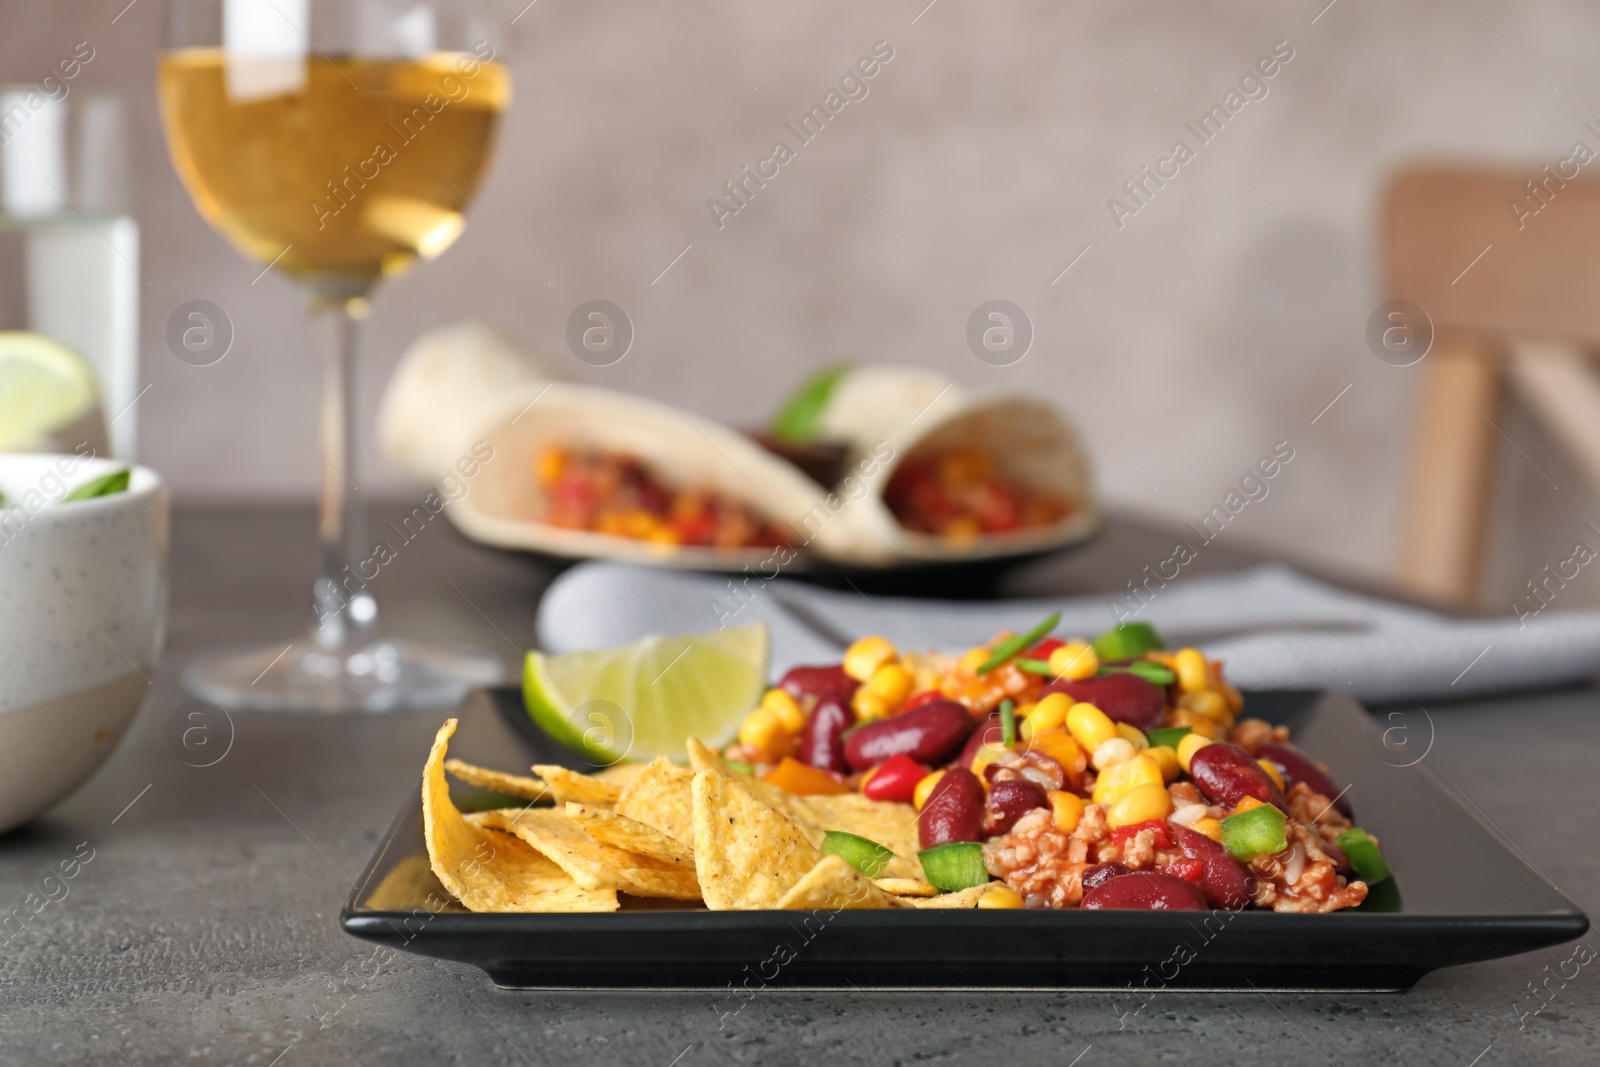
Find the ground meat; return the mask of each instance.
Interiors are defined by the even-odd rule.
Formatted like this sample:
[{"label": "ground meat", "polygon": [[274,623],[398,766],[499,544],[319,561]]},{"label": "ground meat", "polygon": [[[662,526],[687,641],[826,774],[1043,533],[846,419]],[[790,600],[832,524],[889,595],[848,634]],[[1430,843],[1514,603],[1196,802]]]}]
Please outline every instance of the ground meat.
[{"label": "ground meat", "polygon": [[1065,908],[1075,906],[1082,897],[1082,873],[1091,864],[1087,861],[1091,847],[1106,839],[1105,805],[1090,804],[1086,809],[1076,829],[1070,835],[1057,828],[1049,809],[1037,809],[1022,816],[1010,832],[987,843],[984,848],[986,866],[991,874],[1003,880],[1022,895],[1028,907]]},{"label": "ground meat", "polygon": [[1273,726],[1260,719],[1242,719],[1229,730],[1229,740],[1245,750],[1253,757],[1257,756],[1262,745],[1270,741],[1285,742],[1289,740],[1289,729],[1285,726]]},{"label": "ground meat", "polygon": [[1204,805],[1205,801],[1198,789],[1192,782],[1181,781],[1169,784],[1168,789],[1175,810],[1189,805],[1198,804]]},{"label": "ground meat", "polygon": [[1314,829],[1323,840],[1331,844],[1338,835],[1351,827],[1351,822],[1333,806],[1332,800],[1316,792],[1304,782],[1298,782],[1287,793],[1290,809],[1289,814],[1296,821]]},{"label": "ground meat", "polygon": [[[1294,820],[1290,820],[1287,827],[1288,847],[1277,853],[1255,857],[1248,865],[1257,879],[1252,901],[1254,905],[1282,912],[1308,912],[1325,913],[1360,904],[1367,896],[1368,886],[1362,881],[1348,882],[1337,874],[1335,862],[1325,849],[1323,841],[1318,835]],[[1298,870],[1298,874],[1291,883],[1290,876]]]}]

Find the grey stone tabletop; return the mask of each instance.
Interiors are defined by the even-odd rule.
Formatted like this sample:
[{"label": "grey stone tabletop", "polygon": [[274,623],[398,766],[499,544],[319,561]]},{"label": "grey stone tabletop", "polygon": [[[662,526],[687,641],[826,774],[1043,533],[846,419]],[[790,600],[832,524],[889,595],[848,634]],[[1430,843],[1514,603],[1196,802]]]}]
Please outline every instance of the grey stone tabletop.
[{"label": "grey stone tabletop", "polygon": [[[440,711],[339,719],[235,712],[228,754],[204,768],[169,742],[169,724],[185,703],[175,679],[184,659],[204,648],[291,635],[303,624],[315,542],[309,511],[280,509],[180,510],[175,518],[173,615],[166,657],[133,728],[109,761],[79,792],[30,826],[0,839],[0,1064],[271,1065],[382,1063],[626,1064],[630,1067],[689,1067],[710,1063],[1055,1063],[1410,1063],[1455,1066],[1594,1062],[1600,1037],[1600,969],[1584,941],[1507,959],[1434,972],[1407,993],[1162,993],[1144,1005],[1116,993],[917,992],[764,992],[725,1020],[714,993],[501,991],[474,967],[388,952],[343,934],[336,919],[354,880],[415,782]],[[1500,833],[1591,916],[1600,908],[1600,851],[1593,846],[1600,746],[1600,694],[1586,688],[1436,708],[1432,770],[1461,789]],[[533,564],[473,548],[442,527],[410,543],[378,581],[386,628],[412,636],[474,641],[513,656],[532,639],[534,607],[549,574]],[[1018,590],[1100,590],[1165,541],[1159,531],[1119,522],[1094,547],[1020,575]],[[37,910],[24,904],[63,858],[84,859],[75,878]],[[1252,557],[1216,551],[1207,566],[1229,570]]]}]

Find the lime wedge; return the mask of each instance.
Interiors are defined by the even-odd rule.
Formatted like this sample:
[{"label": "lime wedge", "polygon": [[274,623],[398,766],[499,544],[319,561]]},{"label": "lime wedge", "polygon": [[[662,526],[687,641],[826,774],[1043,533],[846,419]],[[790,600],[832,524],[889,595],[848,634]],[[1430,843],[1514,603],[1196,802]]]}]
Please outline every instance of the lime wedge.
[{"label": "lime wedge", "polygon": [[597,762],[612,763],[623,759],[647,761],[661,755],[682,760],[689,735],[715,747],[731,741],[743,716],[758,704],[766,683],[769,638],[765,624],[727,628],[705,635],[655,637],[615,648],[550,655],[529,651],[525,661],[523,692],[528,713],[545,732]]},{"label": "lime wedge", "polygon": [[77,353],[46,336],[28,331],[0,331],[0,451],[33,447],[47,435],[81,418],[94,403],[98,392],[94,371]]}]

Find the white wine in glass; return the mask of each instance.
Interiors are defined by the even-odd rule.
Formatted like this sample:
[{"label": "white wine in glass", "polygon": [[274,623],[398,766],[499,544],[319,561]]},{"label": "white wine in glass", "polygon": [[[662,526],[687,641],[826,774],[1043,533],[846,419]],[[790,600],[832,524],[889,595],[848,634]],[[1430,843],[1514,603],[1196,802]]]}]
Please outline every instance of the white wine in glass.
[{"label": "white wine in glass", "polygon": [[371,554],[363,544],[353,481],[352,386],[357,329],[377,280],[443,253],[465,228],[464,211],[487,166],[500,114],[510,100],[510,74],[495,57],[493,7],[463,0],[170,0],[172,48],[160,59],[160,100],[173,162],[200,213],[248,258],[288,275],[307,292],[313,312],[329,323],[319,447],[323,460],[319,523],[323,567],[314,588],[310,636],[255,651],[217,654],[189,664],[183,682],[197,696],[226,706],[332,712],[377,711],[452,703],[471,685],[499,681],[500,659],[476,649],[432,647],[373,634],[377,606],[355,563]]}]

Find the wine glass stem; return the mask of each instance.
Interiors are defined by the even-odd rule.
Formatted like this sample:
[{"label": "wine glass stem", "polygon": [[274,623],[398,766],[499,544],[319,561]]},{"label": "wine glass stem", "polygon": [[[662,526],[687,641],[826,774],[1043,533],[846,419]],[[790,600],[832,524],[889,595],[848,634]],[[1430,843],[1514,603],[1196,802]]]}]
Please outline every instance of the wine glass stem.
[{"label": "wine glass stem", "polygon": [[313,300],[312,311],[322,328],[323,379],[319,445],[323,461],[318,522],[321,551],[321,572],[314,588],[312,635],[319,645],[332,648],[341,646],[373,623],[377,606],[367,586],[372,575],[365,574],[359,547],[362,542],[362,516],[357,495],[355,436],[353,404],[354,365],[361,323],[368,308],[364,297]]}]

